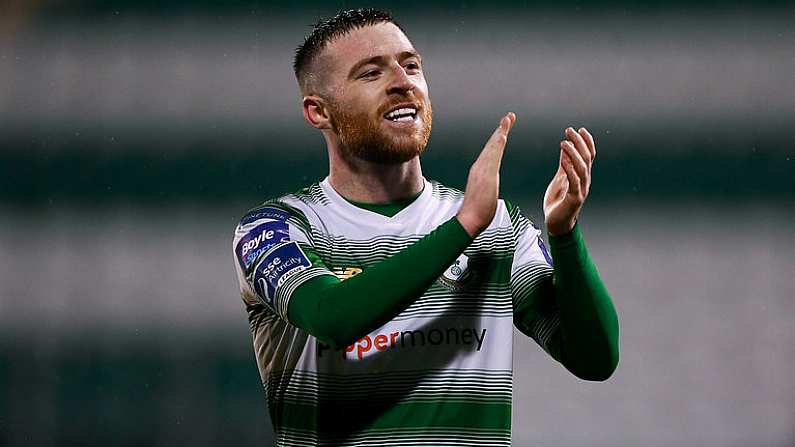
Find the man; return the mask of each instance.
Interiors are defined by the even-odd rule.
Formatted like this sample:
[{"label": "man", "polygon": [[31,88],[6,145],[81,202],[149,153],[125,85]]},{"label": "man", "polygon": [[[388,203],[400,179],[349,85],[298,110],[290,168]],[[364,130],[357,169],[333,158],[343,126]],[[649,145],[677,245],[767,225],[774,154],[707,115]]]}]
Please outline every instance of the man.
[{"label": "man", "polygon": [[587,130],[567,128],[560,146],[560,165],[544,197],[545,222],[550,236],[551,258],[533,224],[513,205],[498,198],[499,168],[508,134],[517,119],[512,112],[503,117],[470,170],[465,193],[423,179],[419,157],[427,143],[433,114],[419,54],[389,14],[373,10],[352,10],[317,25],[296,54],[295,71],[301,91],[304,119],[325,137],[330,165],[329,177],[298,192],[268,201],[244,215],[236,230],[233,244],[241,293],[249,315],[256,356],[278,445],[510,445],[512,380],[512,327],[516,326],[574,374],[586,380],[607,380],[618,362],[618,324],[611,301],[587,253],[575,220],[588,193],[595,145]]}]

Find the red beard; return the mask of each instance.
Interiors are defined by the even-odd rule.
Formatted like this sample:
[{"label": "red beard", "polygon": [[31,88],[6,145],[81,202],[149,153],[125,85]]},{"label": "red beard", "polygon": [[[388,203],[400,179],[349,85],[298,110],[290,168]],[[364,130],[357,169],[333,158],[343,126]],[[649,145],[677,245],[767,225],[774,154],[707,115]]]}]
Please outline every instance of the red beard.
[{"label": "red beard", "polygon": [[350,111],[335,103],[329,103],[330,121],[333,130],[338,136],[342,144],[343,155],[379,164],[397,164],[406,162],[421,154],[427,145],[432,125],[432,109],[429,103],[421,103],[418,113],[422,124],[417,128],[400,135],[390,135],[381,126],[382,115],[378,116],[378,121],[374,121],[372,117],[365,112]]}]

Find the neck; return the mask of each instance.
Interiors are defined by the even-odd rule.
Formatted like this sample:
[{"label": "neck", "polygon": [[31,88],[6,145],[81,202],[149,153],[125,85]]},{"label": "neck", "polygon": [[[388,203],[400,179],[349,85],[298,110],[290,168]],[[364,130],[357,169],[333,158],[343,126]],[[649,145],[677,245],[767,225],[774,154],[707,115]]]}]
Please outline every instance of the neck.
[{"label": "neck", "polygon": [[386,165],[341,156],[339,151],[329,148],[329,181],[334,190],[348,200],[365,203],[387,203],[415,196],[421,192],[424,185],[419,156],[403,163]]}]

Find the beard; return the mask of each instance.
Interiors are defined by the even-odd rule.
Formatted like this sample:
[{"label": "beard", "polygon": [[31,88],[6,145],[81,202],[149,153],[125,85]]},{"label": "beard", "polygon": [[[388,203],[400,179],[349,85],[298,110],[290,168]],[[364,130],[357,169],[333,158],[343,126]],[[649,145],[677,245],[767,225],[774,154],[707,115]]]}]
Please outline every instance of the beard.
[{"label": "beard", "polygon": [[432,125],[432,108],[430,102],[420,102],[418,114],[421,121],[420,126],[410,130],[400,131],[399,135],[392,134],[381,126],[382,115],[392,104],[388,105],[381,110],[376,121],[364,110],[355,111],[347,109],[332,100],[329,104],[330,122],[332,129],[340,139],[343,156],[356,158],[378,164],[397,164],[406,162],[421,154],[427,145]]}]

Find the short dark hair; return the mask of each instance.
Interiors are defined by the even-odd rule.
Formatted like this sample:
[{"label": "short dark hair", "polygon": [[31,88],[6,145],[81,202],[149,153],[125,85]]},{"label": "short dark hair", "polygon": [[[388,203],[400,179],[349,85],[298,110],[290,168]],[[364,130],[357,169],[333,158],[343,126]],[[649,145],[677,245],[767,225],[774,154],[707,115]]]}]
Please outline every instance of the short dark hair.
[{"label": "short dark hair", "polygon": [[315,23],[311,32],[296,49],[293,65],[296,78],[300,87],[304,88],[306,74],[314,59],[331,41],[356,29],[385,22],[392,23],[404,31],[389,12],[370,8],[360,8],[341,11],[331,18],[326,20],[322,19]]}]

